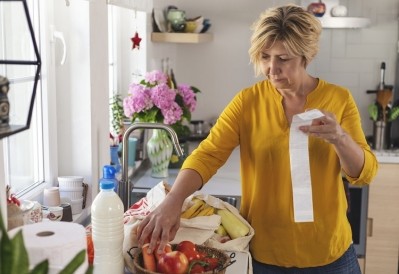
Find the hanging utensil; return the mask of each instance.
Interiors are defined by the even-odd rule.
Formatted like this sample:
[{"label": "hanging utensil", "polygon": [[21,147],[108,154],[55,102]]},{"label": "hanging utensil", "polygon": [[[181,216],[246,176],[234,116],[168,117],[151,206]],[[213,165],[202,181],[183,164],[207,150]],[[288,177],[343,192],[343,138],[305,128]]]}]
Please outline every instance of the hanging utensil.
[{"label": "hanging utensil", "polygon": [[379,88],[377,92],[377,101],[380,105],[382,109],[382,116],[384,123],[386,120],[386,108],[392,99],[392,95],[393,95],[392,89],[387,89],[385,85],[385,62],[381,62],[381,76],[380,81]]}]

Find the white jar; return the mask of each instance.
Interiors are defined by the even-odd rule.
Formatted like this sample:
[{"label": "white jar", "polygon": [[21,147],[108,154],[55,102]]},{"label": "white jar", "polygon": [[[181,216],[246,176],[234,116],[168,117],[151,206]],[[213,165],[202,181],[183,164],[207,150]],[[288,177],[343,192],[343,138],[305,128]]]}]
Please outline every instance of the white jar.
[{"label": "white jar", "polygon": [[334,6],[331,10],[331,15],[334,17],[343,17],[347,16],[347,8],[345,6],[341,5],[336,5],[338,6]]},{"label": "white jar", "polygon": [[91,209],[92,236],[94,248],[94,274],[124,274],[124,263],[122,247],[123,247],[124,231],[124,225],[123,221],[124,209],[123,203],[118,195],[114,192],[114,182],[111,180],[102,179],[100,182],[100,192],[95,198],[92,204]]}]

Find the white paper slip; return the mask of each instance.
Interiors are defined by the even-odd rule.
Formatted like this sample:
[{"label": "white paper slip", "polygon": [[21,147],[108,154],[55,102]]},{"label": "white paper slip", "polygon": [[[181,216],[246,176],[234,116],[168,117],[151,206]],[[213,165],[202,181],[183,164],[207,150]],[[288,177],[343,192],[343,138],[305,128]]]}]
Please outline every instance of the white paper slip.
[{"label": "white paper slip", "polygon": [[310,125],[312,120],[324,116],[324,114],[316,109],[308,111],[293,116],[290,131],[289,147],[290,157],[291,175],[293,194],[294,218],[295,222],[314,222],[313,210],[312,191],[310,171],[309,160],[308,139],[308,135],[299,130],[299,126]]}]

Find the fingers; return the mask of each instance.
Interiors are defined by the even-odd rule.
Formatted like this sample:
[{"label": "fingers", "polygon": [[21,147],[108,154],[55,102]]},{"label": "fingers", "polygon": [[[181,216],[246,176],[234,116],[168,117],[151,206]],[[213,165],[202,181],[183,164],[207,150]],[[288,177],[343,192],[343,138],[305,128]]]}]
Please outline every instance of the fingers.
[{"label": "fingers", "polygon": [[339,140],[340,136],[343,136],[344,132],[340,125],[337,122],[334,114],[322,110],[324,116],[313,120],[310,126],[303,126],[299,128],[303,132],[312,136],[322,139],[327,142],[334,144]]},{"label": "fingers", "polygon": [[179,227],[180,221],[176,222],[175,224],[171,226],[172,223],[162,219],[157,218],[157,215],[151,213],[140,223],[138,227],[137,232],[138,245],[142,246],[148,242],[147,252],[151,253],[155,250],[160,253],[162,253],[167,243],[174,239],[175,236]]}]

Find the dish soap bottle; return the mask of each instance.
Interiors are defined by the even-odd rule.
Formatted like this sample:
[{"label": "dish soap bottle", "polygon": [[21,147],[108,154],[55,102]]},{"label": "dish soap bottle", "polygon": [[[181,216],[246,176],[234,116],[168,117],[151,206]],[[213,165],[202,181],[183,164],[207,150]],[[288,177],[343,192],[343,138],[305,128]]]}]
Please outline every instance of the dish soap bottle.
[{"label": "dish soap bottle", "polygon": [[92,204],[91,211],[92,237],[94,248],[94,260],[93,264],[94,268],[94,274],[124,274],[124,261],[122,248],[124,236],[124,222],[123,224],[124,208],[123,203],[120,198],[114,190],[115,184],[112,179],[103,179],[100,180],[100,191],[95,198]]}]

